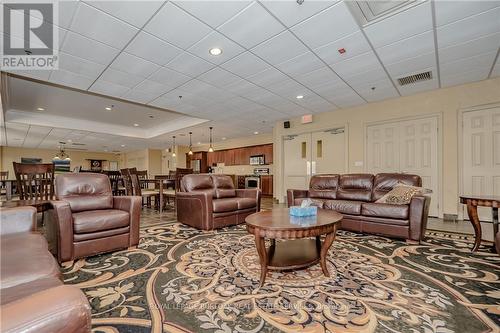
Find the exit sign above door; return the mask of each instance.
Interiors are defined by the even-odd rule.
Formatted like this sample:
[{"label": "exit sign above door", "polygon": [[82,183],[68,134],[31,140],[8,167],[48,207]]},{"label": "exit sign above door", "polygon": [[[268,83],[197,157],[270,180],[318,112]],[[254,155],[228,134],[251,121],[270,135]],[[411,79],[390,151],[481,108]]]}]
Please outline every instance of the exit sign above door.
[{"label": "exit sign above door", "polygon": [[303,124],[312,123],[313,119],[312,118],[312,114],[306,114],[308,115],[303,115],[301,119],[301,123]]}]

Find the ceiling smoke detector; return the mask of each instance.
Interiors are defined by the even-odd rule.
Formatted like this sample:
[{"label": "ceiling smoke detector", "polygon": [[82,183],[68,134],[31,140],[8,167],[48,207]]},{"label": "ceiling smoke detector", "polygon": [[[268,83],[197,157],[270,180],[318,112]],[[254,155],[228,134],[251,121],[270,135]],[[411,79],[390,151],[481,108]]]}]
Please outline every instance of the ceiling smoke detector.
[{"label": "ceiling smoke detector", "polygon": [[417,83],[418,82],[430,80],[432,79],[432,72],[430,71],[426,71],[428,72],[424,72],[411,75],[405,77],[399,78],[397,80],[400,86]]}]

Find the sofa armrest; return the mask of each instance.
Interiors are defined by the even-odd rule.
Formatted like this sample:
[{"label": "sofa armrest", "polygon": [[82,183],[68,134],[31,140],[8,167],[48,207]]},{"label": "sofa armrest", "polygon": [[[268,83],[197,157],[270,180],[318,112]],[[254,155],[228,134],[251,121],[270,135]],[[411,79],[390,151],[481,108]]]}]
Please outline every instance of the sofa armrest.
[{"label": "sofa armrest", "polygon": [[179,222],[204,230],[208,230],[212,229],[213,219],[213,214],[212,195],[206,192],[192,192],[176,192],[176,204],[177,218]]},{"label": "sofa armrest", "polygon": [[48,220],[45,224],[47,232],[47,238],[49,239],[49,243],[51,247],[51,252],[57,255],[59,262],[71,261],[73,257],[73,240],[74,236],[72,211],[69,203],[65,201],[58,201],[51,201],[52,209],[46,212],[44,217]]},{"label": "sofa armrest", "polygon": [[307,190],[287,189],[287,199],[288,207],[290,207],[294,205],[294,200],[298,198],[305,198],[309,197],[309,191]]},{"label": "sofa armrest", "polygon": [[0,209],[0,234],[3,235],[25,232],[35,231],[36,227],[36,216],[37,210],[33,207],[24,206],[26,207],[4,208]]},{"label": "sofa armrest", "polygon": [[257,203],[256,208],[256,212],[260,212],[260,208],[262,192],[260,189],[236,189],[236,195],[237,197],[248,198],[255,198]]},{"label": "sofa armrest", "polygon": [[138,196],[113,196],[113,205],[114,209],[125,211],[129,213],[130,217],[129,247],[137,246],[139,242],[140,215],[141,214],[142,198]]},{"label": "sofa armrest", "polygon": [[45,290],[13,302],[5,304],[1,306],[1,332],[9,333],[13,332],[38,333],[64,333],[68,332],[79,333],[90,332],[91,328],[90,306],[86,298],[80,289],[73,286],[64,285]]},{"label": "sofa armrest", "polygon": [[430,196],[418,195],[412,197],[410,203],[409,224],[410,228],[409,233],[409,239],[416,241],[420,241],[424,238],[426,229],[429,210],[430,202],[431,199]]}]

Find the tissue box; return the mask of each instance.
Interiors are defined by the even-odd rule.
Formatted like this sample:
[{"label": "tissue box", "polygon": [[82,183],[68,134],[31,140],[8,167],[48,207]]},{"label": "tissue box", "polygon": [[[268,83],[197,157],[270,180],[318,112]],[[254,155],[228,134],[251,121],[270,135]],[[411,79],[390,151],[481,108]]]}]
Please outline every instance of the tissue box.
[{"label": "tissue box", "polygon": [[291,206],[289,212],[290,215],[293,216],[300,216],[298,217],[307,216],[313,216],[317,215],[317,209],[319,209],[315,206],[304,207],[298,206]]}]

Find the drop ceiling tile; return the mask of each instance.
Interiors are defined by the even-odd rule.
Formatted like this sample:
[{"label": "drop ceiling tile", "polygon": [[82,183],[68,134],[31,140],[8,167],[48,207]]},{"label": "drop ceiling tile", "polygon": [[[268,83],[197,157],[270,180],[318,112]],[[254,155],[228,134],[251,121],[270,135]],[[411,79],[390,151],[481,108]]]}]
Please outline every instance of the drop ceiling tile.
[{"label": "drop ceiling tile", "polygon": [[174,110],[178,110],[177,109],[180,105],[185,104],[178,96],[180,96],[171,93],[167,93],[167,94],[161,96],[147,104],[163,108]]},{"label": "drop ceiling tile", "polygon": [[393,43],[399,40],[433,29],[431,9],[430,1],[417,5],[365,27],[364,30],[368,38],[374,47],[376,48]]},{"label": "drop ceiling tile", "polygon": [[121,96],[122,98],[139,103],[143,103],[146,104],[154,100],[159,97],[159,94],[150,92],[145,92],[141,90],[135,89],[131,89]]},{"label": "drop ceiling tile", "polygon": [[130,54],[123,52],[111,63],[110,68],[111,68],[140,77],[146,77],[158,70],[160,66],[148,61]]},{"label": "drop ceiling tile", "polygon": [[85,90],[88,89],[94,80],[94,79],[81,75],[70,72],[60,69],[58,70],[54,70],[51,72],[50,81],[51,82],[71,87]]},{"label": "drop ceiling tile", "polygon": [[23,147],[25,147],[34,148],[38,146],[46,136],[50,133],[51,129],[50,127],[35,126],[31,125],[29,128],[27,135],[23,143]]},{"label": "drop ceiling tile", "polygon": [[500,32],[500,20],[497,18],[500,17],[500,6],[489,11],[460,20],[437,28],[437,34],[438,48],[444,48],[456,44],[461,43],[490,34]]},{"label": "drop ceiling tile", "polygon": [[[315,53],[328,64],[336,63],[367,52],[371,50],[371,48],[366,39],[361,31],[357,31],[357,32],[335,41],[314,49]],[[341,54],[338,50],[344,48],[346,53]]]},{"label": "drop ceiling tile", "polygon": [[496,7],[500,6],[500,1],[435,1],[435,7],[436,25],[441,26],[467,17],[473,15],[483,12]]},{"label": "drop ceiling tile", "polygon": [[[386,79],[381,81],[373,82],[360,86],[354,88],[363,98],[369,102],[379,101],[390,98],[398,97],[400,96],[397,90],[395,89],[390,80]],[[373,86],[377,89],[372,89]]]},{"label": "drop ceiling tile", "polygon": [[145,80],[140,83],[134,87],[134,90],[136,90],[153,94],[157,94],[156,98],[157,97],[162,94],[166,93],[169,91],[174,89],[174,87],[169,86],[165,85],[149,80]]},{"label": "drop ceiling tile", "polygon": [[222,87],[231,85],[239,81],[240,79],[239,77],[221,68],[217,67],[199,76],[197,79],[213,85],[218,87]]},{"label": "drop ceiling tile", "polygon": [[353,33],[359,30],[359,26],[354,19],[349,10],[344,2],[340,2],[302,22],[291,29],[294,34],[311,48],[314,49],[337,40]]},{"label": "drop ceiling tile", "polygon": [[275,19],[258,3],[254,2],[249,6],[218,28],[219,31],[241,45],[247,48],[251,48],[256,45],[279,33],[284,30],[284,27]]},{"label": "drop ceiling tile", "polygon": [[97,78],[102,72],[106,66],[89,61],[66,53],[60,52],[59,55],[59,68],[68,71],[78,74],[94,78]]},{"label": "drop ceiling tile", "polygon": [[310,72],[320,68],[324,66],[324,64],[316,55],[311,52],[307,52],[294,58],[279,64],[275,66],[285,73],[293,77],[296,77]]},{"label": "drop ceiling tile", "polygon": [[61,50],[66,53],[104,65],[108,65],[115,57],[119,52],[119,50],[102,43],[93,40],[69,31],[68,32]]},{"label": "drop ceiling tile", "polygon": [[10,70],[5,72],[11,73],[22,76],[41,80],[45,81],[49,81],[50,76],[52,71],[50,70]]},{"label": "drop ceiling tile", "polygon": [[260,44],[252,49],[252,52],[268,62],[274,65],[278,64],[307,52],[309,50],[294,36],[288,31],[284,31],[278,35]]},{"label": "drop ceiling tile", "polygon": [[104,80],[104,81],[127,87],[132,88],[136,85],[145,79],[141,76],[136,75],[121,71],[110,67],[105,70],[101,76],[99,80]]},{"label": "drop ceiling tile", "polygon": [[162,67],[150,76],[149,79],[156,82],[169,86],[175,86],[173,87],[179,86],[183,84],[191,79],[191,77],[170,69]]},{"label": "drop ceiling tile", "polygon": [[160,8],[164,1],[108,1],[91,1],[89,4],[94,7],[96,7],[105,12],[138,28],[141,28],[154,13]]},{"label": "drop ceiling tile", "polygon": [[58,3],[59,9],[58,22],[52,22],[55,24],[66,29],[68,29],[70,26],[74,15],[79,3],[78,1],[59,1]]},{"label": "drop ceiling tile", "polygon": [[[218,32],[217,31],[213,31],[204,38],[188,49],[188,53],[189,52],[210,62],[216,64],[220,64],[226,61],[231,59],[237,55],[245,51],[244,49]],[[219,48],[223,51],[219,56],[214,56],[209,53],[209,50],[216,47]]]},{"label": "drop ceiling tile", "polygon": [[334,84],[340,82],[341,80],[329,67],[323,67],[308,73],[301,75],[296,78],[299,82],[310,88],[314,90],[314,88],[328,84]]},{"label": "drop ceiling tile", "polygon": [[[139,30],[134,27],[96,9],[82,2],[80,2],[71,26],[70,30],[88,37],[102,42],[113,47],[121,49],[126,45]],[[92,21],[92,25],[88,23]]]},{"label": "drop ceiling tile", "polygon": [[307,95],[312,94],[311,91],[295,81],[290,79],[286,80],[268,88],[272,92],[281,96],[285,98],[295,100],[297,95],[302,95],[306,96]]},{"label": "drop ceiling tile", "polygon": [[396,42],[377,49],[376,50],[379,57],[384,64],[391,64],[397,62],[413,57],[433,52],[435,50],[433,30],[431,30]]},{"label": "drop ceiling tile", "polygon": [[[402,77],[417,72],[424,68],[436,67],[436,57],[434,52],[430,53],[411,58],[385,66],[389,74],[394,78]],[[434,71],[434,76],[437,73]]]},{"label": "drop ceiling tile", "polygon": [[132,41],[127,47],[125,51],[129,53],[160,65],[164,65],[182,53],[182,50],[148,33],[141,31]]},{"label": "drop ceiling tile", "polygon": [[372,50],[363,54],[347,59],[331,65],[331,66],[339,76],[343,77],[352,76],[358,73],[365,72],[369,70],[381,69],[382,68],[379,61]]},{"label": "drop ceiling tile", "polygon": [[174,45],[185,50],[211,32],[211,28],[204,24],[175,5],[169,2],[161,9],[145,27],[144,30]]},{"label": "drop ceiling tile", "polygon": [[253,83],[262,87],[270,87],[288,79],[288,77],[274,67],[270,67],[265,70],[257,73],[254,75],[248,77],[247,80]]},{"label": "drop ceiling tile", "polygon": [[500,58],[498,58],[496,63],[492,71],[490,76],[491,78],[495,77],[500,76]]},{"label": "drop ceiling tile", "polygon": [[381,67],[376,69],[370,70],[366,72],[361,73],[350,76],[343,77],[344,80],[355,89],[357,89],[354,87],[366,85],[369,82],[373,82],[385,80],[389,80],[386,73]]},{"label": "drop ceiling tile", "polygon": [[489,69],[485,68],[480,69],[482,70],[464,71],[460,72],[450,75],[441,74],[440,78],[441,80],[441,87],[448,87],[467,83],[476,81],[483,80],[488,76]]},{"label": "drop ceiling tile", "polygon": [[444,48],[439,49],[439,61],[445,63],[450,62],[462,58],[469,57],[484,53],[491,52],[497,50],[500,46],[500,32],[499,32],[465,42]]},{"label": "drop ceiling tile", "polygon": [[337,83],[329,83],[318,87],[313,90],[322,97],[338,106],[344,107],[353,105],[357,104],[361,104],[365,103],[364,101],[356,92],[343,82]]},{"label": "drop ceiling tile", "polygon": [[174,3],[202,21],[214,28],[218,27],[242,10],[252,2],[250,1],[220,1],[213,0],[209,1],[174,1]]},{"label": "drop ceiling tile", "polygon": [[225,63],[221,65],[221,67],[233,73],[242,77],[247,77],[253,75],[266,69],[270,67],[267,63],[257,57],[249,52],[245,52],[232,59]]},{"label": "drop ceiling tile", "polygon": [[401,95],[406,96],[426,91],[437,89],[439,88],[439,83],[436,77],[435,76],[432,80],[424,81],[398,87],[399,91],[400,91]]},{"label": "drop ceiling tile", "polygon": [[483,72],[485,68],[486,69],[490,70],[495,59],[497,52],[495,51],[471,57],[460,59],[452,62],[440,64],[440,71],[441,75],[450,76],[454,75],[461,72],[479,71]]},{"label": "drop ceiling tile", "polygon": [[190,54],[185,51],[173,60],[164,66],[174,70],[182,73],[189,76],[195,77],[213,68],[214,65],[200,58]]},{"label": "drop ceiling tile", "polygon": [[300,6],[294,1],[266,1],[261,3],[282,22],[288,27],[291,27],[296,24],[314,15],[335,3],[331,1],[304,1]]},{"label": "drop ceiling tile", "polygon": [[92,92],[116,97],[120,97],[129,90],[129,87],[114,83],[106,81],[100,78],[100,79],[95,82],[88,90]]}]

